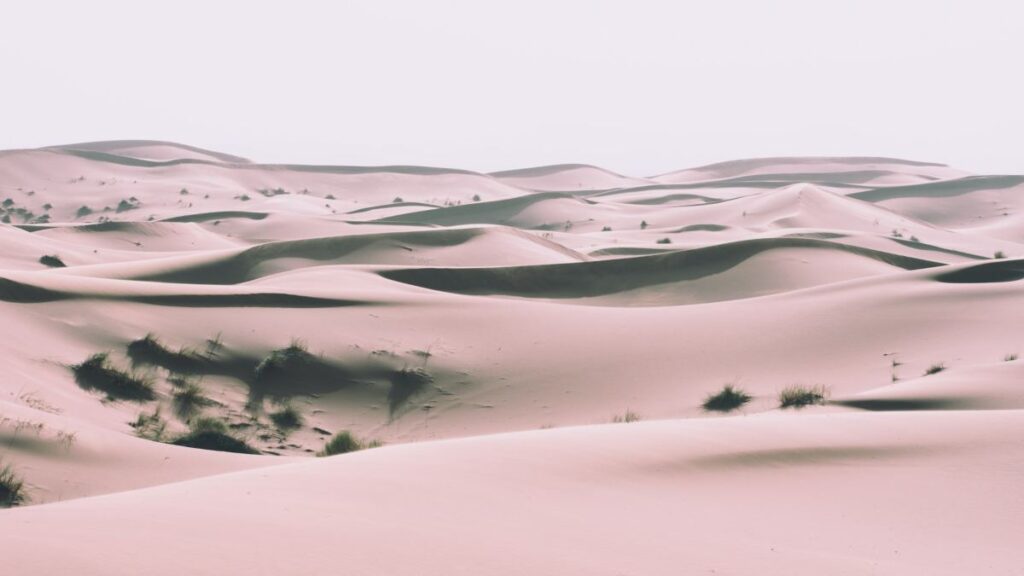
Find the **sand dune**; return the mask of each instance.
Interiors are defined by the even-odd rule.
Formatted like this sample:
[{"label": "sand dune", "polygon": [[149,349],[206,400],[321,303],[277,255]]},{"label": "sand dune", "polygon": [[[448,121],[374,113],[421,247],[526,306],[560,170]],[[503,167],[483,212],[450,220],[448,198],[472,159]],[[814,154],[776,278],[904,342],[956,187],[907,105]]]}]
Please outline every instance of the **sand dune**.
[{"label": "sand dune", "polygon": [[[0,350],[0,463],[24,481],[22,505],[0,512],[0,551],[13,574],[345,573],[358,574],[1015,574],[1024,559],[1015,538],[1024,515],[1019,497],[1022,415],[1024,211],[1021,177],[974,175],[940,164],[883,158],[769,158],[727,162],[641,179],[586,165],[557,165],[485,174],[449,168],[314,166],[255,163],[233,155],[167,142],[115,141],[0,152]],[[704,410],[706,400],[729,383],[750,395],[732,414]],[[309,458],[342,431],[364,450],[324,459]],[[815,395],[803,409],[780,407],[784,391],[795,386]]]}]

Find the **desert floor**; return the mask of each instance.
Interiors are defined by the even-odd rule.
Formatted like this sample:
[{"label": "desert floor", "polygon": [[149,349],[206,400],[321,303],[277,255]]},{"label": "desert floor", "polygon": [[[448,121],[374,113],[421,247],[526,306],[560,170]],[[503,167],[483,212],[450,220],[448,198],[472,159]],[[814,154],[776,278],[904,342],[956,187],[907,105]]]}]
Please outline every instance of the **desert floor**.
[{"label": "desert floor", "polygon": [[[442,168],[269,165],[175,143],[119,141],[0,152],[0,471],[0,549],[4,575],[661,575],[1024,574],[1024,359],[1024,206],[1024,176],[974,175],[945,165],[885,158],[779,158],[733,161],[641,179],[586,165],[560,165],[486,174]],[[704,403],[727,385],[751,397],[730,411],[707,410]],[[334,435],[360,450],[317,458]],[[784,390],[809,406],[780,408]]]}]

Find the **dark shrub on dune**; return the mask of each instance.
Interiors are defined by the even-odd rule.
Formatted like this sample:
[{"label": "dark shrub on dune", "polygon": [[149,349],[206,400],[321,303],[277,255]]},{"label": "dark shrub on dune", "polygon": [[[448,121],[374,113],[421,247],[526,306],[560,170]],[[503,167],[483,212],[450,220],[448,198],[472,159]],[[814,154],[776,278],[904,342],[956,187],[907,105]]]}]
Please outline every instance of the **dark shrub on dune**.
[{"label": "dark shrub on dune", "polygon": [[155,396],[151,382],[148,378],[138,376],[114,367],[110,362],[108,353],[104,352],[92,355],[82,363],[71,366],[76,382],[82,388],[90,391],[97,390],[105,393],[108,399],[117,400],[126,400],[139,402],[153,400]]},{"label": "dark shrub on dune", "polygon": [[253,454],[258,454],[259,452],[240,439],[236,438],[229,433],[226,425],[223,421],[213,418],[204,417],[194,420],[188,433],[173,440],[170,444],[194,448],[234,453]]},{"label": "dark shrub on dune", "polygon": [[737,409],[741,407],[751,400],[751,396],[742,390],[731,385],[725,385],[722,390],[714,394],[708,395],[702,405],[704,411],[728,412]]}]

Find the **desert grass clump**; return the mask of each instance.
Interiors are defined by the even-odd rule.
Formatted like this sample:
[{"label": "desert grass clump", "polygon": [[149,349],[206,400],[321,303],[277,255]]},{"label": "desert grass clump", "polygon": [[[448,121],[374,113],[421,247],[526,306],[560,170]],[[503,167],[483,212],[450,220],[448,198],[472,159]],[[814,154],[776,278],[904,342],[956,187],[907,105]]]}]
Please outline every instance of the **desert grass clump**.
[{"label": "desert grass clump", "polygon": [[1005,362],[1009,362],[1016,361],[1019,357],[1017,353],[1011,353],[1004,356],[1004,360]]},{"label": "desert grass clump", "polygon": [[162,442],[166,431],[167,422],[162,416],[160,407],[157,407],[153,412],[149,413],[142,412],[138,414],[135,421],[130,424],[135,430],[137,436],[153,441]]},{"label": "desert grass clump", "polygon": [[293,339],[288,347],[274,350],[255,367],[255,375],[257,380],[264,380],[278,376],[282,373],[291,370],[304,368],[316,362],[316,357],[309,352],[304,342],[298,339]]},{"label": "desert grass clump", "polygon": [[209,360],[192,349],[184,348],[174,350],[166,346],[152,333],[148,333],[143,338],[137,339],[129,343],[126,348],[126,354],[134,366],[139,365],[150,365],[162,367],[172,372],[187,374],[203,373],[209,369]]},{"label": "desert grass clump", "polygon": [[1006,258],[1006,256],[1004,252],[1000,250],[994,253],[993,258],[996,259],[1002,259]]},{"label": "desert grass clump", "polygon": [[62,268],[67,266],[58,256],[54,255],[44,255],[39,258],[39,262],[44,265],[49,267],[58,268]]},{"label": "desert grass clump", "polygon": [[357,451],[359,450],[379,447],[383,444],[379,440],[374,440],[367,442],[362,441],[349,431],[342,431],[337,433],[327,442],[322,450],[316,454],[319,457],[325,457]]},{"label": "desert grass clump", "polygon": [[671,243],[671,239],[667,237],[663,237],[665,238],[661,238],[656,241],[657,244],[669,244]]},{"label": "desert grass clump", "polygon": [[177,416],[181,419],[187,421],[201,412],[203,408],[213,405],[213,401],[206,397],[205,392],[200,385],[196,382],[189,380],[179,387],[173,392],[173,405]]},{"label": "desert grass clump", "polygon": [[4,464],[0,459],[0,508],[9,508],[23,504],[27,502],[28,498],[23,481],[10,464]]},{"label": "desert grass clump", "polygon": [[779,404],[780,408],[800,408],[811,405],[822,405],[826,403],[829,394],[827,388],[821,385],[808,387],[799,385],[794,385],[784,388],[779,395]]},{"label": "desert grass clump", "polygon": [[924,373],[925,376],[932,375],[943,371],[947,368],[943,362],[933,364],[926,369]]},{"label": "desert grass clump", "polygon": [[728,412],[737,409],[741,407],[750,401],[752,397],[744,391],[728,383],[718,392],[714,394],[709,394],[705,399],[702,406],[705,411]]},{"label": "desert grass clump", "polygon": [[82,363],[71,366],[77,384],[82,388],[89,391],[98,390],[106,394],[107,398],[111,400],[125,400],[139,402],[151,401],[156,398],[150,379],[132,374],[113,366],[109,359],[109,353],[101,352],[92,355]]},{"label": "desert grass clump", "polygon": [[304,419],[299,410],[290,404],[285,404],[280,410],[270,413],[269,417],[276,427],[281,431],[288,432],[301,428],[304,423]]},{"label": "desert grass clump", "polygon": [[641,419],[640,415],[637,413],[627,409],[622,415],[617,415],[613,416],[612,423],[632,423],[640,421]]},{"label": "desert grass clump", "polygon": [[209,417],[199,417],[192,421],[189,432],[175,439],[171,443],[175,445],[202,449],[245,454],[258,454],[258,451],[229,433],[227,425],[221,420]]},{"label": "desert grass clump", "polygon": [[391,384],[388,395],[389,408],[392,414],[416,394],[433,381],[433,377],[427,372],[421,368],[410,369],[406,368],[393,372],[390,379]]}]

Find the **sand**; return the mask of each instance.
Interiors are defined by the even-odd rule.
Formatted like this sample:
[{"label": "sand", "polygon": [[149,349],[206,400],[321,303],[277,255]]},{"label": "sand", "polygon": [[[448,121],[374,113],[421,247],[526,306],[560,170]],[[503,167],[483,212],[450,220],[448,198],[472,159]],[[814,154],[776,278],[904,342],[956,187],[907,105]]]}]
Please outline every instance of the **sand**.
[{"label": "sand", "polygon": [[[0,458],[24,483],[24,502],[0,512],[4,574],[510,574],[1022,574],[1024,450],[1024,338],[1023,177],[972,174],[944,165],[887,158],[779,158],[742,160],[640,178],[576,163],[486,174],[443,168],[265,165],[227,154],[167,142],[117,141],[0,152],[0,197],[7,222],[0,225],[0,355]],[[152,386],[145,399],[110,396],[71,368],[104,351],[108,365]],[[241,454],[171,444],[206,416],[257,453]],[[706,412],[701,403],[728,383],[749,393],[751,401],[729,413]],[[383,446],[316,459],[332,434],[344,431]],[[794,385],[825,390],[821,404],[780,409],[779,392]],[[182,392],[191,383],[207,400],[183,409]],[[297,428],[273,420],[287,405],[301,416]]]}]

